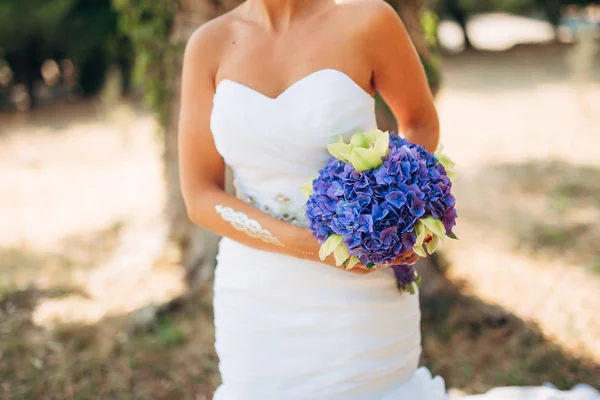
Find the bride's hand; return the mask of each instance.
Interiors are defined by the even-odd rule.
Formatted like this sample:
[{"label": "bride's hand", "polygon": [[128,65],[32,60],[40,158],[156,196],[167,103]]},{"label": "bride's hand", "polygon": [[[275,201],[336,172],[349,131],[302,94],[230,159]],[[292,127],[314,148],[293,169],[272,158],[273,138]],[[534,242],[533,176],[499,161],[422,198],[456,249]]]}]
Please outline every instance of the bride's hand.
[{"label": "bride's hand", "polygon": [[[360,263],[354,266],[352,269],[348,270],[350,272],[363,275],[371,272],[396,265],[414,265],[420,258],[414,251],[410,250],[404,253],[394,260],[385,264],[377,265],[369,270],[366,266]],[[326,260],[327,264],[328,264],[340,269],[346,269],[342,266],[336,266],[334,258],[331,256]]]},{"label": "bride's hand", "polygon": [[302,254],[303,258],[305,258],[320,262],[332,267],[352,273],[362,275],[369,273],[369,272],[365,266],[359,263],[348,271],[343,265],[337,266],[333,254],[329,255],[324,261],[320,261],[319,254],[320,245],[308,228],[299,228],[297,239],[298,246],[296,250]]},{"label": "bride's hand", "polygon": [[395,265],[413,265],[421,258],[411,250],[402,254],[398,258],[391,262],[374,267],[369,270],[366,266],[360,263],[356,265],[348,271],[343,265],[337,266],[333,255],[329,255],[324,261],[321,261],[318,256],[320,245],[311,233],[309,229],[305,228],[299,228],[300,232],[299,233],[297,242],[299,246],[297,250],[308,258],[324,263],[330,266],[356,274],[363,275],[373,271],[373,270],[385,268]]},{"label": "bride's hand", "polygon": [[397,258],[391,262],[385,263],[386,264],[377,265],[376,268],[379,269],[385,268],[396,265],[414,265],[420,258],[413,250],[409,250],[401,255]]},{"label": "bride's hand", "polygon": [[366,266],[365,266],[360,263],[356,264],[353,268],[349,269],[346,269],[343,265],[337,266],[334,258],[333,255],[329,255],[324,262],[328,265],[333,267],[339,269],[352,273],[362,275],[367,274],[372,271],[374,269],[368,270]]}]

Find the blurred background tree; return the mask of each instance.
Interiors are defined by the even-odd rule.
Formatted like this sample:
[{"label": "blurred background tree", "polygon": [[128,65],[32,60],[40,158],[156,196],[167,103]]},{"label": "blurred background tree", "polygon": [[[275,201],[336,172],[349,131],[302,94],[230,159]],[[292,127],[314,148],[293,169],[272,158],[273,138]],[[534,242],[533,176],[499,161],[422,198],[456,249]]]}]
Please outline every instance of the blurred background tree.
[{"label": "blurred background tree", "polygon": [[124,71],[124,90],[129,88],[128,71],[132,56],[127,39],[117,31],[117,15],[112,8],[110,0],[4,0],[0,5],[0,60],[4,59],[12,71],[11,85],[24,85],[30,106],[36,102],[35,82],[44,79],[42,75],[42,67],[45,61],[51,60],[57,64],[69,59],[77,71],[77,81],[79,89],[83,95],[93,95],[103,86],[105,74],[110,64],[119,64]]},{"label": "blurred background tree", "polygon": [[441,18],[447,18],[456,22],[461,27],[464,40],[464,45],[468,50],[473,48],[467,29],[467,22],[470,17],[478,14],[494,12],[499,12],[517,15],[529,15],[537,13],[540,17],[545,18],[556,28],[558,26],[565,7],[571,5],[582,6],[598,4],[598,0],[426,0],[426,5],[437,15]]}]

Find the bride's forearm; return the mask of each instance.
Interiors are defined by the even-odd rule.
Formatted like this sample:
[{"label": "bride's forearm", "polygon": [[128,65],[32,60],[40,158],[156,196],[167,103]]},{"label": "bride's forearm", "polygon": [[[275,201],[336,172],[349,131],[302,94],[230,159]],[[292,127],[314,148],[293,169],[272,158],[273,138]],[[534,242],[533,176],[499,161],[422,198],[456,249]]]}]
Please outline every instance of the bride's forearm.
[{"label": "bride's forearm", "polygon": [[257,209],[220,189],[216,188],[212,190],[205,190],[199,195],[192,199],[186,199],[186,205],[189,217],[194,223],[221,235],[257,249],[281,253],[304,259],[317,260],[319,243],[309,233],[307,229],[283,222]]},{"label": "bride's forearm", "polygon": [[439,123],[436,117],[427,124],[413,125],[405,129],[403,133],[405,138],[411,142],[425,147],[428,151],[433,152],[437,149],[439,141]]}]

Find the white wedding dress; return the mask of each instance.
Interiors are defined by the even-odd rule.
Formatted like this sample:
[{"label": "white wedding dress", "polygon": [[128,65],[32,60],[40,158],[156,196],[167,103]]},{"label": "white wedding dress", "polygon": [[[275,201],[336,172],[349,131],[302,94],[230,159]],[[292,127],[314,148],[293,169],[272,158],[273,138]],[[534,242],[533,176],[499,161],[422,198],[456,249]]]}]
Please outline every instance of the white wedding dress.
[{"label": "white wedding dress", "polygon": [[[447,399],[444,382],[440,377],[433,378],[426,368],[417,368],[421,351],[419,296],[399,293],[392,271],[387,268],[367,275],[355,275],[314,262],[254,249],[224,237],[220,243],[214,288],[214,319],[216,331],[216,348],[220,361],[219,367],[223,383],[214,395],[214,400],[429,400]],[[329,156],[325,146],[341,135],[347,140],[354,132],[375,128],[374,99],[349,77],[338,70],[325,69],[310,74],[291,86],[276,98],[271,98],[242,84],[229,80],[220,81],[215,94],[211,126],[216,147],[234,173],[238,197],[283,220],[300,225],[304,223],[303,206],[305,201],[299,188],[324,166]]]}]

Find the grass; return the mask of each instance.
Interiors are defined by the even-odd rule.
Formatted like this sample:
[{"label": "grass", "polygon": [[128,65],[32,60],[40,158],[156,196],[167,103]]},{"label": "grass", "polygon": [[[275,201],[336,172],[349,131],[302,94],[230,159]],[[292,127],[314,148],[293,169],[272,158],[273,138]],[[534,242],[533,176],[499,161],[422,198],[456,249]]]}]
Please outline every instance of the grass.
[{"label": "grass", "polygon": [[[485,227],[487,231],[500,233],[511,242],[514,249],[539,259],[563,260],[569,263],[584,266],[592,266],[589,271],[597,271],[594,260],[600,259],[600,247],[594,244],[600,242],[600,193],[600,169],[586,166],[579,166],[556,160],[539,160],[520,163],[496,164],[490,165],[465,181],[462,185],[479,189],[479,196],[462,197],[461,217],[476,221],[479,227]],[[500,208],[498,202],[498,193],[502,193]]]},{"label": "grass", "polygon": [[476,298],[463,295],[456,291],[434,299],[426,300],[423,304],[423,362],[446,379],[448,385],[467,392],[480,393],[496,386],[517,385],[521,386],[540,385],[546,382],[551,382],[563,389],[568,389],[578,383],[585,382],[596,387],[600,386],[600,366],[590,359],[582,359],[574,357],[564,350],[556,343],[542,334],[537,326],[523,321],[502,309],[482,302]]},{"label": "grass", "polygon": [[[31,289],[6,295],[0,303],[3,320],[0,341],[0,398],[8,400],[101,399],[209,399],[219,381],[216,356],[212,348],[213,332],[209,298],[199,295],[187,300],[179,310],[158,317],[158,323],[148,330],[132,334],[127,331],[127,317],[107,318],[92,326],[62,325],[50,330],[34,326],[29,318],[35,303],[48,294]],[[482,392],[499,385],[539,385],[548,380],[563,389],[582,382],[600,387],[600,367],[589,360],[574,358],[542,334],[536,326],[524,322],[503,310],[462,294],[457,290],[444,293],[423,303],[423,362],[436,373],[444,376],[449,386],[468,392]]]},{"label": "grass", "polygon": [[[127,317],[109,318],[94,326],[63,325],[50,330],[34,326],[31,322],[30,315],[34,305],[44,294],[31,289],[7,295],[0,303],[3,319],[0,341],[0,398],[9,400],[36,399],[164,399],[208,399],[218,382],[216,370],[216,358],[212,349],[212,331],[211,316],[205,307],[196,307],[203,300],[197,298],[189,302],[186,307],[173,315],[161,317],[156,327],[150,331],[128,335],[126,327]],[[6,317],[6,309],[13,311]]]}]

